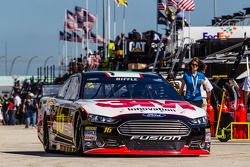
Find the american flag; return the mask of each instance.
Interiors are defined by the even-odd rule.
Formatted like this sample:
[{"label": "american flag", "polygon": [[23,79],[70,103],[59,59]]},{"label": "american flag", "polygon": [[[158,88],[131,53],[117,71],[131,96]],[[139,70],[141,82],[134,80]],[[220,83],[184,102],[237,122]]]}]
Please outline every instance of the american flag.
[{"label": "american flag", "polygon": [[59,32],[59,40],[65,40],[65,37],[64,32],[60,31]]},{"label": "american flag", "polygon": [[74,31],[79,31],[80,29],[78,27],[77,23],[72,21],[69,21],[69,20],[64,23],[64,28],[67,29]]},{"label": "american flag", "polygon": [[64,40],[71,41],[72,41],[72,34],[68,32],[66,34],[66,39]]},{"label": "american flag", "polygon": [[75,6],[75,13],[77,17],[78,18],[84,17],[83,16],[82,8],[78,6]]},{"label": "american flag", "polygon": [[85,22],[84,21],[83,26],[82,28],[87,31],[88,29],[88,31],[92,31],[94,26],[94,23],[92,22]]},{"label": "american flag", "polygon": [[77,33],[73,32],[72,37],[74,39],[71,39],[75,42],[81,43],[82,41],[82,39]]},{"label": "american flag", "polygon": [[[76,6],[75,9],[75,11],[77,18],[82,18],[85,23],[88,19],[88,22],[95,22],[96,18],[97,17],[86,9],[78,6]],[[87,16],[88,14],[88,18]]]},{"label": "american flag", "polygon": [[68,32],[62,31],[60,31],[59,34],[59,39],[62,40],[72,41],[72,34]]},{"label": "american flag", "polygon": [[191,11],[195,10],[195,5],[194,0],[181,0],[178,4],[178,6],[181,10],[186,11]]},{"label": "american flag", "polygon": [[89,39],[92,39],[92,42],[96,43],[96,42],[100,44],[103,44],[104,42],[104,38],[102,38],[102,37],[91,32],[90,36],[91,38]]},{"label": "american flag", "polygon": [[158,12],[160,10],[164,10],[165,12],[167,5],[166,7],[166,2],[165,4],[164,0],[158,0]]},{"label": "american flag", "polygon": [[161,11],[158,11],[158,14],[157,23],[160,24],[166,25],[167,22],[166,17]]},{"label": "american flag", "polygon": [[92,30],[94,26],[94,23],[92,22],[87,22],[82,19],[84,18],[77,18],[77,22],[78,28],[80,28],[84,30],[85,31],[87,31],[87,28],[89,31],[93,31]]},{"label": "american flag", "polygon": [[74,21],[75,19],[74,15],[71,11],[67,10],[66,12],[66,16],[68,20]]},{"label": "american flag", "polygon": [[178,2],[175,1],[177,0],[167,0],[167,4],[168,6],[172,6],[177,9],[178,7]]}]

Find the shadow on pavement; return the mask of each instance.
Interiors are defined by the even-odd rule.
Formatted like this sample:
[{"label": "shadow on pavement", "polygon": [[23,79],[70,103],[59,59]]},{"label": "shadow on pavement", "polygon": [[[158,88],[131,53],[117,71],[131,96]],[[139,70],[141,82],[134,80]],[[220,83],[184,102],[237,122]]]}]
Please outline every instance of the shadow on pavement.
[{"label": "shadow on pavement", "polygon": [[9,154],[24,155],[34,156],[45,157],[67,157],[72,156],[70,157],[74,156],[69,154],[55,153],[47,153],[43,151],[6,151],[4,152],[0,152],[3,153]]},{"label": "shadow on pavement", "polygon": [[[188,158],[193,157],[199,157],[199,156],[196,155],[182,156],[184,155],[173,155],[175,156],[167,155],[114,155],[110,154],[104,155],[78,155],[71,153],[58,152],[54,153],[47,153],[43,151],[7,151],[3,152],[0,152],[1,153],[11,154],[22,155],[36,156],[43,157],[76,157],[95,158],[132,158],[164,158],[162,157],[169,158],[173,158],[184,157]],[[201,157],[209,157],[207,156],[200,156]]]}]

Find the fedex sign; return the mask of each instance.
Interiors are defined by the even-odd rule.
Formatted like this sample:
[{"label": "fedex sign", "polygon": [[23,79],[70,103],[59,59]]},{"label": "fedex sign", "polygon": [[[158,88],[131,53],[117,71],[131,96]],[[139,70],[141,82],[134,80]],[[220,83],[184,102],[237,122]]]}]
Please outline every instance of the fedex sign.
[{"label": "fedex sign", "polygon": [[205,40],[212,39],[226,39],[230,38],[230,35],[228,34],[223,33],[225,32],[217,32],[217,34],[209,34],[208,32],[204,32],[203,35],[203,39],[207,39]]}]

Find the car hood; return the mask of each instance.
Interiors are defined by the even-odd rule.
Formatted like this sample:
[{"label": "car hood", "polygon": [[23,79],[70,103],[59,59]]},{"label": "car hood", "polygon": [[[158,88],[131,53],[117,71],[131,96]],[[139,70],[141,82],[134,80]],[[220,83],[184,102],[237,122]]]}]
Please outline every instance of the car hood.
[{"label": "car hood", "polygon": [[108,99],[101,100],[103,99],[100,99],[96,100],[81,100],[77,101],[81,106],[88,113],[93,114],[110,117],[116,117],[121,115],[136,114],[151,114],[156,117],[162,115],[166,114],[167,115],[171,115],[184,116],[192,119],[200,117],[206,116],[206,112],[202,109],[190,104],[190,103],[184,101],[162,100],[140,99]]}]

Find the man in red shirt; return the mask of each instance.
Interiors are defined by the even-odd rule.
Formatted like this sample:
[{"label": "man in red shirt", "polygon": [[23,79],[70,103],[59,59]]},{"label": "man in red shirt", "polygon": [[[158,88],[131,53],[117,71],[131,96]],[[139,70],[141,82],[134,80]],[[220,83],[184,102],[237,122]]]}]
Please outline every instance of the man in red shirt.
[{"label": "man in red shirt", "polygon": [[9,106],[8,104],[7,114],[8,114],[10,119],[9,122],[10,125],[15,125],[16,120],[16,116],[15,113],[16,115],[14,108],[14,101],[13,97],[12,97],[8,99],[8,102]]}]

